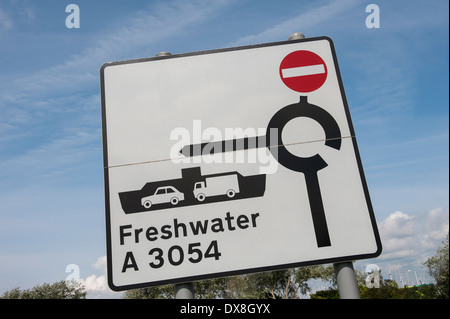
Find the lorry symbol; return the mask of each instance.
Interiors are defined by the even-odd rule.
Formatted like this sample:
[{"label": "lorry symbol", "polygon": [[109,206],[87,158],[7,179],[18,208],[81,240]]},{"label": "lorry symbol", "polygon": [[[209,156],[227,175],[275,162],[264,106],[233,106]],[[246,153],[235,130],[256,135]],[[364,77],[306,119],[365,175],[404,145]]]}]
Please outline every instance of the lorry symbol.
[{"label": "lorry symbol", "polygon": [[181,201],[184,200],[184,194],[179,191],[173,186],[167,186],[163,187],[158,187],[153,195],[148,196],[141,198],[141,205],[148,209],[154,204],[166,203],[170,203],[175,206]]},{"label": "lorry symbol", "polygon": [[205,178],[205,181],[197,182],[194,185],[194,196],[199,202],[203,202],[206,198],[212,196],[225,195],[229,198],[233,198],[236,194],[240,192],[238,178],[237,174],[232,174],[228,175],[225,175],[213,177],[209,177]]}]

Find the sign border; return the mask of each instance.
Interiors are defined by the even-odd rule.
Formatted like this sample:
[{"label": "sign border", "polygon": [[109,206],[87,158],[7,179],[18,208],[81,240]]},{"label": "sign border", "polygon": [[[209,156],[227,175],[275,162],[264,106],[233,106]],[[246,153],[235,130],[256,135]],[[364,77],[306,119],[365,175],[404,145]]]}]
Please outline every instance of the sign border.
[{"label": "sign border", "polygon": [[[101,102],[102,132],[105,198],[106,247],[107,249],[107,271],[108,285],[113,291],[117,291],[188,282],[252,273],[279,270],[283,269],[322,264],[344,262],[362,259],[374,258],[380,255],[382,250],[382,246],[363,168],[352,122],[334,46],[332,39],[326,36],[320,36],[311,38],[299,39],[227,48],[202,51],[145,58],[111,62],[103,64],[100,70]],[[160,60],[227,52],[234,51],[254,49],[305,42],[319,41],[320,40],[325,40],[329,42],[340,90],[348,125],[351,135],[362,186],[364,191],[366,201],[370,219],[375,238],[377,249],[374,253],[362,254],[292,263],[243,269],[239,270],[176,278],[165,280],[117,286],[113,285],[111,253],[112,254],[110,207],[110,202],[108,164],[105,89],[105,82],[104,73],[106,68],[112,66]]]}]

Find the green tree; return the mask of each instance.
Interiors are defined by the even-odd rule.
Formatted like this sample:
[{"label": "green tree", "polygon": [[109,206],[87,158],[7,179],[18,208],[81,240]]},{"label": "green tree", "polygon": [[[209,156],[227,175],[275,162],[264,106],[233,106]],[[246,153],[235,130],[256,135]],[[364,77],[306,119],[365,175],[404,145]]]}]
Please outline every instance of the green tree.
[{"label": "green tree", "polygon": [[[311,290],[308,284],[308,280],[314,278],[320,278],[327,281],[331,281],[333,277],[333,270],[332,266],[321,266],[314,266],[288,269],[276,271],[259,273],[242,276],[231,277],[227,284],[228,292],[227,298],[246,298],[261,299],[265,298],[272,299],[295,299],[300,297],[300,294],[305,294]],[[229,284],[231,280],[232,285]]]},{"label": "green tree", "polygon": [[[378,288],[368,288],[364,283],[359,285],[359,291],[361,299],[393,299],[397,295],[397,291],[399,288],[396,282],[391,280],[384,280],[380,273],[380,284]],[[402,298],[395,298],[398,299],[404,299]]]},{"label": "green tree", "polygon": [[11,290],[5,292],[0,298],[1,299],[85,299],[87,293],[86,292],[84,287],[80,283],[74,282],[67,282],[64,280],[51,284],[45,283],[41,285],[37,285],[30,289],[22,290],[18,287]]},{"label": "green tree", "polygon": [[339,299],[339,293],[337,289],[329,288],[331,289],[326,290],[318,291],[313,294],[310,295],[310,298],[313,299]]},{"label": "green tree", "polygon": [[[174,285],[166,285],[164,286],[152,287],[130,290],[125,292],[122,297],[124,299],[171,299],[175,298],[175,294]],[[195,296],[196,299],[207,299],[224,298],[225,291],[225,287],[226,279],[222,278],[217,279],[207,280],[194,282],[194,286]]]},{"label": "green tree", "polygon": [[[334,276],[332,266],[326,266],[315,266],[289,269],[277,271],[235,276],[230,277],[199,281],[194,283],[195,299],[213,299],[217,298],[234,299],[262,299],[266,298],[279,299],[299,298],[299,294],[304,294],[309,291],[308,280],[312,278],[321,278],[330,282]],[[145,288],[126,291],[122,298],[129,299],[170,299],[174,298],[174,289],[173,285],[168,285],[159,287]]]},{"label": "green tree", "polygon": [[443,245],[437,249],[436,254],[428,259],[424,264],[428,269],[429,274],[435,279],[438,296],[440,298],[449,299],[449,234],[447,233],[446,239],[442,243]]},{"label": "green tree", "polygon": [[409,287],[398,287],[396,281],[380,279],[380,288],[368,288],[365,286],[359,286],[361,300],[362,299],[436,299],[436,290],[435,285],[425,285]]},{"label": "green tree", "polygon": [[174,299],[174,289],[173,285],[166,285],[164,286],[152,287],[136,289],[131,290],[127,290],[122,296],[123,299]]},{"label": "green tree", "polygon": [[205,299],[209,299],[226,298],[226,288],[227,278],[218,278],[216,279],[206,280],[194,282],[194,290],[196,298]]},{"label": "green tree", "polygon": [[[380,278],[380,284],[379,288],[368,288],[365,284],[360,282],[358,286],[361,299],[436,299],[436,290],[435,285],[425,285],[410,287],[399,287],[395,281]],[[311,299],[339,299],[339,293],[337,289],[330,288],[329,290],[318,291],[314,294],[310,295]]]}]

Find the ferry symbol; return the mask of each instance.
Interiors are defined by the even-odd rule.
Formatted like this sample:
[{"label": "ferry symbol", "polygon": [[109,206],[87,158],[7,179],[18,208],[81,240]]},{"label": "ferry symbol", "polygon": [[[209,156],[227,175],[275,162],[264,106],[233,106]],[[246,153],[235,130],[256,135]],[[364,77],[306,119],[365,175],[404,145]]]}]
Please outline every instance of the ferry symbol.
[{"label": "ferry symbol", "polygon": [[182,178],[176,179],[148,182],[139,190],[127,191],[119,193],[120,200],[123,211],[127,214],[195,205],[243,199],[263,196],[265,191],[266,175],[264,174],[245,176],[236,171],[205,175],[202,175],[200,167],[194,167],[181,170]]}]

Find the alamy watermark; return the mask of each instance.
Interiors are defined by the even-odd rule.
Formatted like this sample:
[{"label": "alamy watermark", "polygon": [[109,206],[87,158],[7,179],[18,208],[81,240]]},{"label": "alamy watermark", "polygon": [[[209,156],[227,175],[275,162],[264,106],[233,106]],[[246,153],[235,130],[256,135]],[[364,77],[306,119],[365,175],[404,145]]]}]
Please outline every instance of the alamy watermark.
[{"label": "alamy watermark", "polygon": [[170,150],[170,157],[175,164],[184,163],[203,163],[207,164],[218,163],[234,164],[247,163],[259,164],[259,170],[261,174],[271,174],[275,173],[278,167],[277,155],[278,151],[278,130],[273,128],[267,136],[267,128],[225,128],[222,132],[220,129],[213,127],[202,129],[201,120],[193,120],[192,131],[182,127],[175,128],[171,131],[170,140],[175,141]]},{"label": "alamy watermark", "polygon": [[76,264],[68,264],[66,267],[65,272],[70,274],[66,277],[66,279],[65,280],[67,284],[69,284],[77,282],[80,280],[80,269],[78,265]]},{"label": "alamy watermark", "polygon": [[76,28],[76,29],[80,28],[80,9],[78,5],[74,4],[70,4],[66,6],[65,12],[70,14],[66,17],[65,24],[68,29]]},{"label": "alamy watermark", "polygon": [[[76,4],[70,4],[65,7],[65,12],[70,14],[66,17],[65,24],[68,29],[76,28],[76,29],[80,28],[80,7]],[[370,14],[366,17],[365,24],[368,29],[376,28],[376,29],[380,28],[380,7],[376,4],[370,4],[365,7],[365,12]]]},{"label": "alamy watermark", "polygon": [[367,28],[371,29],[374,28],[380,28],[380,9],[378,5],[374,4],[369,4],[368,6],[367,4],[365,11],[366,13],[370,13],[366,18],[365,23]]},{"label": "alamy watermark", "polygon": [[380,279],[381,271],[378,265],[374,264],[370,264],[366,266],[365,272],[367,275],[365,280],[365,284],[367,288],[380,288]]}]

